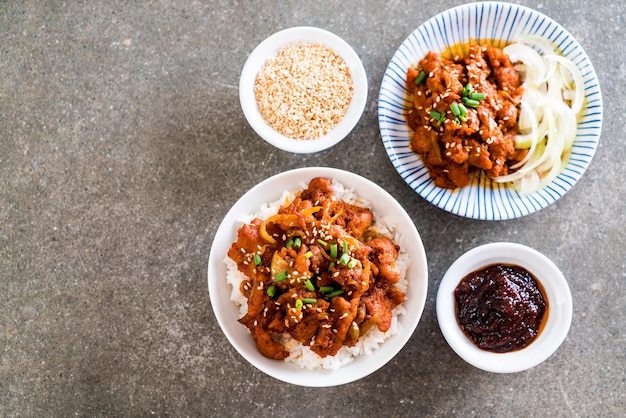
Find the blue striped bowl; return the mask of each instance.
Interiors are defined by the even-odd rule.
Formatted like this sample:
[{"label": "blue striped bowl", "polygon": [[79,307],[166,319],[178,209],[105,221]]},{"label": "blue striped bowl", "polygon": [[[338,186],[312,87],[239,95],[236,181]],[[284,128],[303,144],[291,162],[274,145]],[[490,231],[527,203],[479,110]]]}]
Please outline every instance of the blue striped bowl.
[{"label": "blue striped bowl", "polygon": [[[499,2],[486,2],[463,5],[450,9],[431,18],[409,35],[393,56],[382,79],[378,107],[380,131],[385,148],[391,161],[402,178],[423,198],[442,209],[463,217],[486,220],[503,220],[516,218],[533,213],[553,203],[567,192],[581,177],[589,165],[599,142],[602,122],[602,101],[599,83],[591,62],[581,46],[564,28],[543,14],[522,6]],[[408,128],[404,116],[410,103],[405,84],[406,71],[409,66],[414,65],[429,51],[442,51],[448,46],[478,39],[490,39],[511,42],[521,34],[532,34],[541,36],[553,42],[562,53],[579,67],[583,75],[586,98],[584,113],[579,120],[577,134],[568,164],[554,181],[538,192],[522,196],[508,184],[496,184],[483,174],[474,175],[469,186],[460,189],[450,190],[435,186],[419,156],[411,151],[409,144],[412,133]]]}]

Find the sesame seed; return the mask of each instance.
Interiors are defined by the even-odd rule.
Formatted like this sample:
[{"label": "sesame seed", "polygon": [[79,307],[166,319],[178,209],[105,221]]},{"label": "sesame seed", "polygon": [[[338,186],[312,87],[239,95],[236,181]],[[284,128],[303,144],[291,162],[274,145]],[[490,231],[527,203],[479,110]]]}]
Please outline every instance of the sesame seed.
[{"label": "sesame seed", "polygon": [[340,56],[331,49],[320,44],[301,44],[283,47],[277,55],[269,59],[257,75],[254,86],[257,103],[263,117],[270,126],[285,135],[295,139],[312,139],[325,135],[343,118],[353,96],[353,87],[350,69]]}]

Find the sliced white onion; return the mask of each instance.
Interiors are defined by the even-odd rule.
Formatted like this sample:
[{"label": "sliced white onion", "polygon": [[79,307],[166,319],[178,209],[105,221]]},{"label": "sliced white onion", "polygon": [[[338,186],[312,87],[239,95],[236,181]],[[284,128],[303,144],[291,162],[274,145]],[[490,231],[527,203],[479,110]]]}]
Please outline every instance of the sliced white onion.
[{"label": "sliced white onion", "polygon": [[[569,70],[574,84],[574,89],[575,98],[571,106],[573,112],[576,114],[581,110],[584,100],[584,83],[582,75],[579,70],[577,66],[570,60],[564,57],[555,55],[550,55],[545,57],[547,59],[556,61]],[[569,84],[567,87],[569,88]]]},{"label": "sliced white onion", "polygon": [[516,148],[529,150],[523,160],[510,167],[518,171],[492,179],[497,183],[511,182],[523,194],[535,192],[545,187],[559,174],[567,162],[576,136],[577,124],[577,115],[582,109],[584,102],[584,83],[581,73],[572,61],[560,55],[548,40],[534,35],[523,35],[518,38],[516,43],[506,46],[504,50],[523,77],[524,93],[522,97],[518,122],[519,134],[515,137]]},{"label": "sliced white onion", "polygon": [[545,75],[545,65],[542,56],[530,47],[522,43],[514,43],[505,47],[503,50],[509,57],[512,62],[521,62],[525,64],[525,69],[526,77],[533,79],[542,79]]}]

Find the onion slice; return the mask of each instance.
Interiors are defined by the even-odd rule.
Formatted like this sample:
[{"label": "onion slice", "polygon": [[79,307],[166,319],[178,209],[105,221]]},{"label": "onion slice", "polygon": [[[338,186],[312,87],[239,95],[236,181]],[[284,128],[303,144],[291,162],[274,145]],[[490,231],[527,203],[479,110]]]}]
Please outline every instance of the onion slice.
[{"label": "onion slice", "polygon": [[512,182],[521,194],[528,194],[542,189],[558,176],[567,163],[576,136],[578,115],[582,110],[584,103],[584,81],[578,67],[570,60],[560,55],[547,39],[531,35],[524,35],[503,49],[522,76],[524,92],[521,102],[518,123],[519,134],[515,137],[515,147],[519,149],[528,149],[527,155],[519,162],[511,166],[514,172],[492,179],[498,183]]}]

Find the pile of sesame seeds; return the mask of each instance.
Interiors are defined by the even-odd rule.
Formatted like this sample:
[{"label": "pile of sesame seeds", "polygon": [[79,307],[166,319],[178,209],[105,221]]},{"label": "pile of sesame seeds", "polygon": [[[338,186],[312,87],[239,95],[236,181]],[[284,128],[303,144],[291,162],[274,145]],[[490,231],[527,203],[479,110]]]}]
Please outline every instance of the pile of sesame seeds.
[{"label": "pile of sesame seeds", "polygon": [[353,86],[349,67],[340,56],[331,49],[321,44],[307,43],[283,47],[276,56],[269,59],[257,75],[254,86],[255,96],[260,111],[265,121],[275,130],[288,137],[299,140],[319,138],[329,133],[345,115],[353,95]]}]

